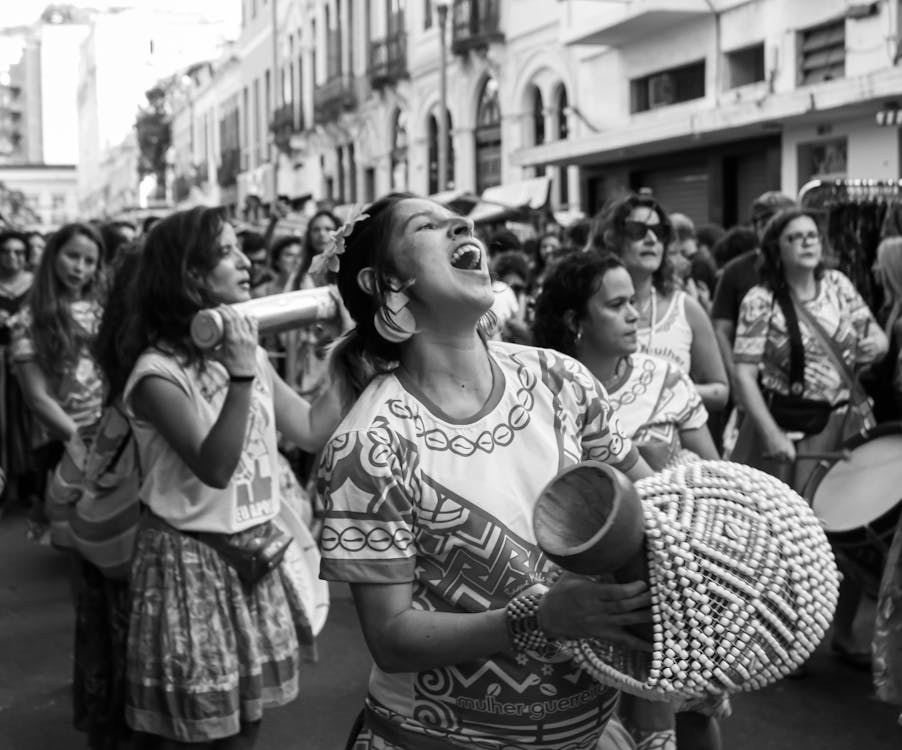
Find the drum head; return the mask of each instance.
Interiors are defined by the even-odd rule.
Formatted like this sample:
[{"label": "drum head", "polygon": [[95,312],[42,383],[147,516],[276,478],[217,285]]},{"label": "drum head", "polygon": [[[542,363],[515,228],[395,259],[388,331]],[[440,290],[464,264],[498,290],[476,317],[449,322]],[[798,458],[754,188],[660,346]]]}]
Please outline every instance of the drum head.
[{"label": "drum head", "polygon": [[837,460],[823,475],[814,492],[812,507],[828,533],[848,531],[860,528],[879,518],[896,506],[902,498],[902,432],[893,432],[868,439],[851,449],[849,460]]}]

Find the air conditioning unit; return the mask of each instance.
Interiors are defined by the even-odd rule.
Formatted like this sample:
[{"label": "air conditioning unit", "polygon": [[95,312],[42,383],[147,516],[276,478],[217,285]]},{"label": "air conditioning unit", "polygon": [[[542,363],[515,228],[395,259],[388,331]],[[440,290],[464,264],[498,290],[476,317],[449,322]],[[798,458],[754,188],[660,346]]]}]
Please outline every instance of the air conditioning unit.
[{"label": "air conditioning unit", "polygon": [[649,108],[652,109],[673,104],[676,100],[676,87],[672,74],[668,73],[661,73],[649,77],[648,81],[649,93]]}]

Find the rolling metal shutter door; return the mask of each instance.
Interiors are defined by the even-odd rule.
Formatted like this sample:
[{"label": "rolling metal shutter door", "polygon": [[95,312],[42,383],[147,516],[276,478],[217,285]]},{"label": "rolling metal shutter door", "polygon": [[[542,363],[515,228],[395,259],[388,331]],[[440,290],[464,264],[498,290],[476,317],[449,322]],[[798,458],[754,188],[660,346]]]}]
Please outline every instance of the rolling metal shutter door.
[{"label": "rolling metal shutter door", "polygon": [[736,160],[736,183],[737,216],[740,223],[744,223],[750,221],[752,203],[761,194],[772,189],[779,189],[779,185],[775,187],[770,184],[768,177],[768,162],[766,153],[750,154]]},{"label": "rolling metal shutter door", "polygon": [[655,198],[668,213],[681,213],[690,217],[696,225],[708,222],[709,210],[708,183],[708,173],[704,164],[675,169],[644,172],[638,175],[637,186],[650,188]]}]

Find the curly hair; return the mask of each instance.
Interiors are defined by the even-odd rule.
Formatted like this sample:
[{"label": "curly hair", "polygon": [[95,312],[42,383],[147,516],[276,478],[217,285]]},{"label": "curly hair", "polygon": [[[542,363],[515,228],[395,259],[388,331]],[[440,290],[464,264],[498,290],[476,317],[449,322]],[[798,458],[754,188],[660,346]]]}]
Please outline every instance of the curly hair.
[{"label": "curly hair", "polygon": [[625,224],[633,210],[637,208],[644,208],[654,211],[666,232],[665,238],[661,240],[664,248],[660,265],[652,275],[652,283],[657,292],[663,296],[669,295],[675,287],[674,270],[666,252],[668,243],[672,234],[672,225],[668,214],[654,198],[645,195],[629,194],[602,209],[593,221],[592,246],[596,251],[612,251],[622,258],[624,248],[629,241],[625,234]]},{"label": "curly hair", "polygon": [[[787,287],[779,242],[783,232],[792,221],[805,217],[811,219],[818,226],[818,221],[815,214],[798,208],[790,208],[777,212],[767,223],[761,237],[761,256],[758,267],[759,282],[774,292]],[[821,279],[824,274],[824,265],[822,260],[814,270],[815,279]]]},{"label": "curly hair", "polygon": [[553,349],[570,356],[576,357],[576,332],[573,323],[585,317],[589,300],[597,293],[607,272],[612,269],[625,267],[619,257],[610,252],[600,253],[570,253],[555,263],[546,277],[535,305],[533,328],[533,342],[536,346]]},{"label": "curly hair", "polygon": [[80,351],[91,344],[94,334],[86,330],[74,320],[70,308],[71,299],[65,286],[58,276],[56,269],[57,258],[64,247],[75,237],[84,237],[96,246],[98,255],[95,273],[82,291],[82,299],[97,300],[102,295],[104,243],[96,228],[84,223],[70,223],[63,226],[48,239],[29,294],[28,301],[33,321],[32,332],[35,349],[35,361],[43,372],[58,378],[77,361]]},{"label": "curly hair", "polygon": [[223,209],[197,207],[189,210],[177,212],[157,222],[146,237],[132,284],[127,288],[131,311],[119,325],[118,339],[102,353],[98,360],[110,387],[110,400],[118,396],[138,358],[145,349],[155,346],[163,347],[181,359],[186,366],[205,366],[208,355],[192,343],[189,333],[191,321],[198,311],[215,305],[203,286],[202,278],[220,262],[219,236],[227,220]]}]

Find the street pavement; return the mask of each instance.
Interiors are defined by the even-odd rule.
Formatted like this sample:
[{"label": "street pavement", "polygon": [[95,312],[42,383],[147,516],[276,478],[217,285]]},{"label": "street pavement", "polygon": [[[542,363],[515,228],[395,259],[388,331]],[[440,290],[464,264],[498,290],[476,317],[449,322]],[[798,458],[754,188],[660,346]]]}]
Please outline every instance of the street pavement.
[{"label": "street pavement", "polygon": [[[33,545],[24,539],[25,519],[20,508],[0,520],[0,750],[84,750],[85,738],[70,726],[70,686],[73,616],[68,584],[66,558],[50,548]],[[902,728],[896,722],[900,710],[874,700],[869,675],[837,662],[823,645],[810,660],[806,679],[783,681],[756,693],[733,696],[734,715],[722,723],[724,750],[790,750],[813,748],[820,750],[898,750],[902,745]],[[304,668],[300,697],[291,705],[266,713],[258,750],[341,750],[365,692],[369,660],[346,587],[333,587],[329,619],[319,640],[319,661]],[[863,633],[873,612],[872,605],[864,610],[857,625]]]}]

